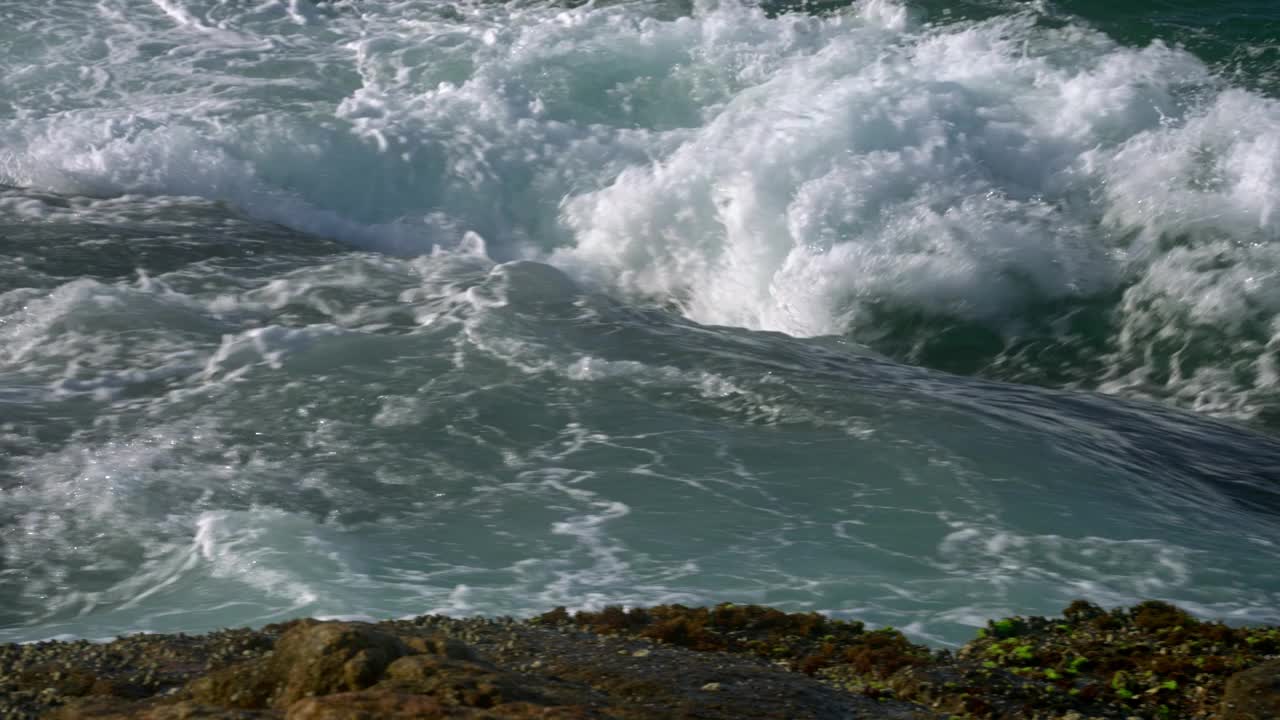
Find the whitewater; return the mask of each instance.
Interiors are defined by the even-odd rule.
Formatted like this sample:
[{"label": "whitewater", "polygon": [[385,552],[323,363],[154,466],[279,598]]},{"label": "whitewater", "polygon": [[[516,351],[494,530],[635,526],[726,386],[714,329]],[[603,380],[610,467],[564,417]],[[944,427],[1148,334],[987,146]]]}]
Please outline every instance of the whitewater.
[{"label": "whitewater", "polygon": [[1157,597],[1229,622],[1280,622],[1280,83],[1280,16],[1248,1],[1224,4],[1223,18],[1259,29],[1254,37],[1212,40],[1226,25],[1187,31],[1040,2],[906,3],[875,0],[808,8],[723,1],[447,2],[436,0],[70,0],[47,6],[0,0],[0,642],[255,625],[299,616],[387,618],[431,612],[496,615],[657,603],[758,602],[893,625],[936,645],[963,641],[990,616],[1055,612],[1077,596],[1110,605]]}]

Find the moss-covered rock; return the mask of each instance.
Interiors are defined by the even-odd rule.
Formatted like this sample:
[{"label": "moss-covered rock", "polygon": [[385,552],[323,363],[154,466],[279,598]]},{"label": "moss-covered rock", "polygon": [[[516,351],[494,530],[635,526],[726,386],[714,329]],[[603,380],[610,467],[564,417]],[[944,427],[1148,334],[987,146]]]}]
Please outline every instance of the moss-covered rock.
[{"label": "moss-covered rock", "polygon": [[278,707],[287,707],[302,698],[364,689],[378,682],[389,664],[410,652],[409,648],[396,636],[367,625],[350,623],[303,623],[281,636],[268,663],[268,674],[279,683],[272,701]]},{"label": "moss-covered rock", "polygon": [[286,708],[302,698],[366,689],[379,681],[385,668],[395,660],[411,652],[410,648],[397,637],[365,624],[304,621],[295,625],[280,637],[273,653],[265,657],[219,670],[192,682],[188,687],[189,694],[199,702],[234,708],[259,709],[271,706]]}]

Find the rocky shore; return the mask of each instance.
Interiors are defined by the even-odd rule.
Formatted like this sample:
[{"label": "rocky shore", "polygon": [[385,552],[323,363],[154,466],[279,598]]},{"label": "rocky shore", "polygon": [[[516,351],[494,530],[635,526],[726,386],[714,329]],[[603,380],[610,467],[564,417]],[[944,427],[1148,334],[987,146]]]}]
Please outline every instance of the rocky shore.
[{"label": "rocky shore", "polygon": [[231,630],[202,635],[135,635],[101,645],[84,641],[0,646],[0,718],[186,719],[539,718],[563,720],[594,718],[816,718],[869,719],[998,718],[1004,720],[1167,719],[1258,720],[1280,717],[1280,627],[1235,628],[1197,620],[1177,608],[1156,601],[1110,611],[1079,601],[1054,618],[1012,618],[991,622],[975,639],[954,653],[915,645],[894,629],[869,630],[861,624],[755,606],[724,604],[709,609],[674,606],[569,614],[561,608],[531,619],[454,619],[436,616],[377,623],[298,621],[252,630]]}]

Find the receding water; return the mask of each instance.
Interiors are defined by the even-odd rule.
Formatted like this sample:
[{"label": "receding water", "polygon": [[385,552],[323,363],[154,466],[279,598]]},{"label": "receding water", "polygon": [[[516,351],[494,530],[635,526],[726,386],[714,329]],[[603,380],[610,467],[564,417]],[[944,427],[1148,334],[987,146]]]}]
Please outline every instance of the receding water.
[{"label": "receding water", "polygon": [[0,640],[216,628],[306,615],[517,614],[615,604],[760,602],[895,625],[933,643],[958,642],[995,614],[1053,612],[1077,596],[1110,605],[1158,597],[1228,621],[1280,621],[1280,94],[1280,11],[1268,3],[963,2],[745,5],[732,2],[464,3],[388,1],[73,0],[47,5],[0,0]]}]

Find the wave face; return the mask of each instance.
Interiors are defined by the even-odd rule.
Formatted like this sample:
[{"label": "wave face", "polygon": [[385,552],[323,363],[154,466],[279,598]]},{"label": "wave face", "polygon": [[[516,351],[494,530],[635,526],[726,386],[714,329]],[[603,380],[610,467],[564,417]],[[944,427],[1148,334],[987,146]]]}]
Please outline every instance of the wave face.
[{"label": "wave face", "polygon": [[[724,2],[533,3],[77,1],[7,10],[0,43],[0,325],[0,640],[212,627],[304,614],[519,613],[620,602],[751,600],[885,621],[940,643],[964,638],[985,616],[1055,610],[1077,595],[1108,603],[1160,596],[1212,616],[1279,622],[1277,385],[1280,338],[1280,111],[1263,31],[1237,42],[1123,29],[1126,15],[1084,20],[1087,8],[995,3],[902,5],[872,0],[810,13]],[[1265,9],[1240,2],[1223,9],[1224,24],[1280,26]]]}]

